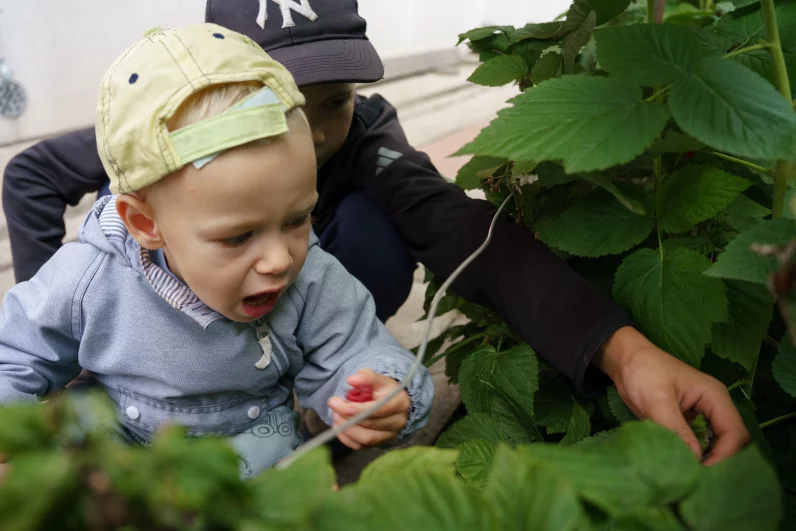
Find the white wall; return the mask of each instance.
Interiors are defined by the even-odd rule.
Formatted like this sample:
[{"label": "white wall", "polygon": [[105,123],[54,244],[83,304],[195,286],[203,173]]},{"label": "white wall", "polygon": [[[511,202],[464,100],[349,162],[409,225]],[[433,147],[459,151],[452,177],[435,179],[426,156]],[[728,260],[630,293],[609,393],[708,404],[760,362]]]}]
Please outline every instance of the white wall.
[{"label": "white wall", "polygon": [[[106,68],[124,49],[142,36],[144,31],[154,26],[170,27],[201,22],[204,16],[205,0],[0,0],[0,57],[5,57],[17,80],[22,83],[28,94],[28,106],[23,116],[15,120],[0,117],[0,146],[88,125],[93,121],[97,87]],[[455,43],[457,34],[479,25],[496,24],[520,25],[526,22],[550,20],[568,8],[569,0],[360,0],[360,12],[368,21],[368,34],[381,54],[386,59],[451,48]]]}]

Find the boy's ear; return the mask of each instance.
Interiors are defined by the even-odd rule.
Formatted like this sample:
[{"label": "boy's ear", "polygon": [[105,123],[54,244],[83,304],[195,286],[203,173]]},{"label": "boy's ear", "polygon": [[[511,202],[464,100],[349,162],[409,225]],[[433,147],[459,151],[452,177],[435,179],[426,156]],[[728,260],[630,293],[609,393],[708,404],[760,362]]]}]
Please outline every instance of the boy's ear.
[{"label": "boy's ear", "polygon": [[135,195],[129,194],[122,194],[117,197],[116,202],[116,208],[118,213],[130,234],[137,241],[141,247],[151,250],[155,250],[164,247],[165,243],[155,223],[153,209],[145,200]]}]

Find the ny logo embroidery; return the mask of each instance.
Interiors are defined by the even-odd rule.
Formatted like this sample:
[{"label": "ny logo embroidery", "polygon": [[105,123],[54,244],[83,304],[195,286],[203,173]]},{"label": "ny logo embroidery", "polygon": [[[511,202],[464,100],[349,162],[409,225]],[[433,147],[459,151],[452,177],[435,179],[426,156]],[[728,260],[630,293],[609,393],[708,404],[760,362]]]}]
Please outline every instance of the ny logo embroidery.
[{"label": "ny logo embroidery", "polygon": [[[294,27],[295,23],[293,20],[291,11],[295,11],[313,22],[319,17],[312,9],[308,0],[300,0],[300,4],[293,0],[271,0],[276,3],[279,4],[283,20],[282,28]],[[256,21],[259,26],[264,30],[267,19],[267,8],[268,0],[259,0],[259,10]]]}]

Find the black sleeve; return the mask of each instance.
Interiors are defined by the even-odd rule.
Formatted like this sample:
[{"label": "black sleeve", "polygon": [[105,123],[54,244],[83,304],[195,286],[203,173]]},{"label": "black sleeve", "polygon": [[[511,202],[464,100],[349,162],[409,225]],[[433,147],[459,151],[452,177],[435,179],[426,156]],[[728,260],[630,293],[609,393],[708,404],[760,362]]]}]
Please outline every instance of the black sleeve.
[{"label": "black sleeve", "polygon": [[[496,225],[492,241],[484,253],[466,269],[453,285],[456,292],[466,299],[497,311],[516,332],[546,359],[572,380],[579,390],[584,391],[584,377],[592,358],[604,341],[617,329],[632,324],[623,310],[554,255],[525,228],[504,216]],[[384,213],[388,215],[407,243],[413,256],[440,278],[446,278],[469,255],[483,243],[496,209],[489,202],[470,198],[458,187],[442,178],[427,156],[408,145],[393,108],[383,101],[383,113],[358,143],[358,157],[366,191]]]},{"label": "black sleeve", "polygon": [[2,197],[4,212],[7,220],[16,280],[20,282],[30,279],[39,269],[60,247],[65,233],[64,215],[67,205],[76,205],[86,193],[98,191],[108,179],[97,153],[94,129],[89,128],[41,142],[20,153],[9,162],[4,173]]}]

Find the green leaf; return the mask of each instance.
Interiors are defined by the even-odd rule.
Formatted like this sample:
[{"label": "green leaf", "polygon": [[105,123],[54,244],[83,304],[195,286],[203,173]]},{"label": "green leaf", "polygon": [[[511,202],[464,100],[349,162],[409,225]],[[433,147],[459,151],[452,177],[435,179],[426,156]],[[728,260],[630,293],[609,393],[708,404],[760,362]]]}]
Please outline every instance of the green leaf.
[{"label": "green leaf", "polygon": [[528,74],[528,66],[522,58],[514,55],[500,55],[485,62],[478,67],[468,79],[470,82],[481,85],[493,87],[500,86],[507,84],[523,77]]},{"label": "green leaf", "polygon": [[516,161],[513,166],[511,170],[512,177],[519,177],[532,174],[538,165],[538,163],[531,161]]},{"label": "green leaf", "polygon": [[[649,421],[624,424],[602,444],[569,447],[535,444],[519,447],[518,451],[525,457],[552,469],[556,475],[573,487],[579,496],[611,515],[618,516],[629,514],[653,505],[668,503],[684,493],[697,477],[693,471],[699,467],[697,460],[676,434]],[[496,461],[493,471],[498,470]]]},{"label": "green leaf", "polygon": [[545,373],[545,377],[540,380],[540,385],[535,397],[534,410],[534,418],[538,424],[544,426],[549,434],[564,433],[568,430],[573,411],[573,403],[572,396],[576,391],[569,381],[565,379],[559,374]]},{"label": "green leaf", "polygon": [[515,160],[563,160],[567,173],[604,169],[631,160],[641,153],[657,137],[669,117],[663,105],[643,102],[641,89],[613,79],[576,76],[567,76],[547,81],[510,100],[514,105],[499,112],[498,117],[473,140],[457,153],[500,156]]},{"label": "green leaf", "polygon": [[496,169],[506,163],[506,160],[502,158],[475,156],[463,166],[459,170],[456,177],[456,182],[462,189],[467,190],[479,189],[481,186],[481,179],[478,173],[484,170],[492,169]]},{"label": "green leaf", "polygon": [[[468,42],[468,47],[473,51],[479,54],[479,61],[484,62],[495,57],[508,54],[508,51],[513,45],[512,39],[504,33],[497,33],[490,36],[474,41]],[[519,54],[509,54],[510,55],[521,55]]]},{"label": "green leaf", "polygon": [[653,153],[680,153],[697,151],[705,147],[705,144],[687,135],[674,131],[668,131],[662,139],[657,141],[650,146],[648,150]]},{"label": "green leaf", "polygon": [[513,36],[515,41],[519,41],[530,38],[543,40],[558,39],[564,35],[565,31],[565,23],[557,21],[556,22],[536,23],[531,23],[527,24],[523,27],[516,30]]},{"label": "green leaf", "polygon": [[624,402],[620,396],[616,386],[612,386],[607,389],[607,397],[610,410],[618,421],[622,423],[637,420],[637,417]]},{"label": "green leaf", "polygon": [[591,431],[591,425],[588,413],[573,399],[574,406],[572,414],[566,434],[560,444],[565,445],[572,445],[588,437]]},{"label": "green leaf", "polygon": [[588,43],[596,26],[596,12],[591,11],[579,26],[579,27],[565,36],[562,41],[562,68],[564,74],[571,74],[574,66],[574,62],[582,47]]},{"label": "green leaf", "polygon": [[538,388],[538,362],[534,352],[528,345],[524,344],[499,353],[493,349],[481,351],[478,356],[470,356],[463,362],[459,377],[462,398],[469,412],[491,413],[490,397],[494,392],[481,382],[485,382],[504,392],[508,397],[530,415],[533,415],[533,396]]},{"label": "green leaf", "polygon": [[720,254],[715,264],[706,271],[706,275],[719,278],[739,280],[765,285],[768,281],[768,275],[778,269],[776,257],[761,257],[755,254],[749,247],[753,244],[767,244],[780,245],[788,243],[796,237],[796,224],[791,220],[779,219],[766,221],[753,227],[746,231],[741,233],[731,242],[727,245],[724,252]]},{"label": "green leaf", "polygon": [[450,428],[443,433],[437,441],[436,446],[442,448],[457,448],[459,445],[471,440],[480,439],[496,445],[500,442],[507,442],[495,421],[487,414],[470,412],[467,416],[453,424]]},{"label": "green leaf", "polygon": [[[765,41],[765,29],[761,10],[756,10],[739,17],[733,17],[734,13],[723,17],[717,25],[717,29],[720,34],[731,39],[734,45],[747,45]],[[776,4],[775,8],[780,34],[784,40],[789,40],[789,36],[796,34],[796,5],[790,2]]]},{"label": "green leaf", "polygon": [[689,165],[669,176],[656,195],[657,208],[661,229],[669,233],[679,233],[688,231],[701,222],[709,219],[723,210],[743,191],[753,185],[750,181],[730,174],[711,166]]},{"label": "green leaf", "polygon": [[613,293],[616,300],[630,310],[640,328],[655,344],[697,368],[704,353],[704,347],[711,339],[712,323],[728,319],[727,300],[723,283],[702,274],[711,264],[706,258],[684,248],[663,251],[663,260],[658,253],[649,249],[638,250],[623,261],[616,273]]},{"label": "green leaf", "polygon": [[32,454],[15,459],[4,479],[0,481],[0,520],[4,531],[20,531],[58,528],[64,523],[63,514],[70,512],[70,505],[77,503],[76,490],[80,484],[80,479],[77,474],[76,464],[71,462],[69,455],[65,451],[60,453]]},{"label": "green leaf", "polygon": [[543,187],[550,187],[577,181],[579,177],[576,175],[567,174],[560,164],[552,162],[544,162],[537,165],[535,172],[538,177],[537,185],[538,184]]},{"label": "green leaf", "polygon": [[636,215],[620,204],[607,192],[601,190],[591,193],[579,202],[563,211],[558,218],[543,218],[537,225],[537,235],[545,244],[578,256],[598,257],[610,254],[618,254],[628,250],[644,240],[651,232],[654,226],[654,218]]},{"label": "green leaf", "polygon": [[737,8],[747,7],[747,6],[755,4],[759,2],[759,0],[730,0],[733,5]]},{"label": "green leaf", "polygon": [[752,369],[758,357],[762,340],[766,333],[772,317],[774,299],[764,286],[738,281],[725,281],[730,317],[728,323],[715,323],[713,327],[711,350],[715,355],[740,364],[748,371]]},{"label": "green leaf", "polygon": [[508,26],[486,26],[484,27],[476,28],[464,33],[458,35],[459,39],[457,43],[457,46],[466,40],[469,40],[473,42],[481,40],[492,36],[497,32],[507,33],[515,28]]},{"label": "green leaf", "polygon": [[561,55],[557,52],[552,52],[544,55],[536,62],[531,71],[531,78],[534,84],[537,85],[543,82],[558,76],[561,70]]},{"label": "green leaf", "polygon": [[[255,498],[258,517],[270,525],[292,525],[299,526],[306,521],[324,498],[332,494],[332,488],[336,481],[336,476],[331,464],[328,450],[324,448],[311,453],[296,462],[286,470],[268,469],[249,482]],[[280,503],[273,503],[278,499]]]},{"label": "green leaf", "polygon": [[480,492],[467,486],[463,481],[447,473],[432,472],[401,474],[380,482],[377,489],[371,484],[357,484],[344,488],[340,495],[329,498],[314,518],[315,528],[325,531],[404,531],[408,529],[421,530],[459,531],[463,529],[496,529],[496,516]]},{"label": "green leaf", "polygon": [[538,462],[524,458],[523,454],[501,445],[494,457],[491,473],[484,493],[500,519],[500,525],[495,529],[524,529],[558,531],[575,530],[585,516],[574,489],[551,469]]},{"label": "green leaf", "polygon": [[762,456],[757,448],[752,446],[729,458],[713,466],[702,468],[699,483],[694,492],[680,504],[680,513],[685,521],[691,528],[707,531],[737,531],[753,529],[757,531],[777,530],[782,513],[782,496],[775,472]]},{"label": "green leaf", "polygon": [[566,21],[567,27],[571,30],[582,25],[582,23],[588,16],[591,11],[595,11],[597,16],[596,25],[602,25],[612,20],[625,11],[630,4],[631,0],[574,0],[567,14]]},{"label": "green leaf", "polygon": [[[757,50],[734,56],[732,59],[741,64],[754,71],[774,85],[775,83],[775,71],[770,53],[766,50]],[[792,84],[796,81],[796,54],[790,53],[784,53],[785,64],[788,72],[788,77]]]},{"label": "green leaf", "polygon": [[743,157],[762,159],[777,159],[791,156],[793,137],[796,127],[796,114],[790,105],[771,84],[738,63],[714,57],[708,57],[696,62],[690,75],[675,82],[669,97],[669,107],[676,122],[684,132],[719,150]]},{"label": "green leaf", "polygon": [[796,350],[787,337],[781,341],[779,351],[772,364],[772,369],[775,380],[779,383],[783,390],[784,390],[792,396],[796,397]]},{"label": "green leaf", "polygon": [[731,216],[750,217],[748,218],[760,219],[764,218],[771,214],[771,210],[750,199],[745,195],[739,195],[736,199],[731,202],[723,211],[726,215]]},{"label": "green leaf", "polygon": [[495,445],[479,439],[465,442],[458,447],[459,454],[456,462],[456,466],[459,473],[470,485],[476,488],[482,488],[486,486],[488,477],[496,451]]},{"label": "green leaf", "polygon": [[[628,459],[635,472],[644,483],[655,487],[655,501],[659,504],[669,503],[679,500],[690,492],[696,484],[700,471],[700,463],[691,451],[675,433],[651,423],[631,422],[619,427],[616,437],[612,440],[615,450]],[[659,435],[655,436],[656,431]]]},{"label": "green leaf", "polygon": [[575,444],[576,447],[600,446],[613,439],[617,432],[617,429],[613,429],[599,432],[587,438],[582,440]]},{"label": "green leaf", "polygon": [[676,515],[667,507],[665,508],[649,508],[633,514],[621,517],[614,522],[611,528],[612,531],[685,531],[685,529],[680,523]]},{"label": "green leaf", "polygon": [[699,58],[699,41],[695,32],[688,28],[666,24],[643,24],[628,26],[619,26],[601,29],[596,35],[600,65],[613,76],[628,80],[643,86],[665,85],[687,75],[693,65]]},{"label": "green leaf", "polygon": [[369,464],[364,469],[359,479],[359,483],[370,483],[375,486],[381,484],[385,477],[394,477],[401,474],[416,474],[435,473],[454,475],[455,471],[455,465],[458,456],[457,451],[430,447],[417,446],[408,448],[391,450]]}]

